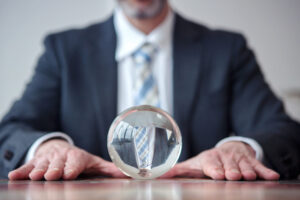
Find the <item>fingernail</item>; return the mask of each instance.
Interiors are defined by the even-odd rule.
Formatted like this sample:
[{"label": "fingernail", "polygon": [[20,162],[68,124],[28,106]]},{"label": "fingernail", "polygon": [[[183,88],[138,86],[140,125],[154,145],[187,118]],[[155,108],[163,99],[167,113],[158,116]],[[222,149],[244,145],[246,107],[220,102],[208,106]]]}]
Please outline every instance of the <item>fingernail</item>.
[{"label": "fingernail", "polygon": [[274,176],[278,176],[279,178],[280,174],[278,173],[273,171],[270,173]]},{"label": "fingernail", "polygon": [[65,171],[65,175],[68,175],[74,172],[75,171],[71,169],[68,169]]},{"label": "fingernail", "polygon": [[230,172],[239,174],[240,172],[236,169],[231,169]]},{"label": "fingernail", "polygon": [[278,174],[278,173],[274,171],[269,169],[269,173]]},{"label": "fingernail", "polygon": [[9,177],[15,172],[11,171],[8,173],[8,177]]},{"label": "fingernail", "polygon": [[52,168],[49,170],[54,171],[60,171],[60,169],[58,168]]},{"label": "fingernail", "polygon": [[45,170],[43,169],[34,169],[33,172],[45,172]]}]

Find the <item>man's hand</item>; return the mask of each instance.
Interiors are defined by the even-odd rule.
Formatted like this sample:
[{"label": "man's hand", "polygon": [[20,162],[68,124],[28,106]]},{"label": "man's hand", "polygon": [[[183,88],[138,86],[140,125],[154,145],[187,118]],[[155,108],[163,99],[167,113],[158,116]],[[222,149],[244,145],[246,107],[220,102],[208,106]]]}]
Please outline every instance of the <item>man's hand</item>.
[{"label": "man's hand", "polygon": [[71,145],[63,140],[58,139],[54,139],[46,142],[41,145],[37,150],[34,158],[30,161],[19,168],[15,170],[10,172],[8,176],[10,180],[28,179],[35,180],[40,180],[44,178],[47,180],[57,180],[61,178],[68,180],[75,179],[78,175],[82,173],[87,174],[102,175],[106,175],[114,177],[126,177],[113,163],[106,161],[99,157],[93,155],[83,150]]},{"label": "man's hand", "polygon": [[259,177],[259,178],[267,180],[279,180],[279,174],[274,171],[270,169],[265,167],[262,163],[255,159],[255,153],[253,149],[248,145],[242,142],[227,142],[216,148],[205,151],[194,157],[181,163],[177,164],[168,172],[161,178],[168,178],[177,176],[192,177],[199,178],[207,176],[217,180],[221,180],[225,179],[230,180],[238,180],[242,179],[247,180],[254,180]]}]

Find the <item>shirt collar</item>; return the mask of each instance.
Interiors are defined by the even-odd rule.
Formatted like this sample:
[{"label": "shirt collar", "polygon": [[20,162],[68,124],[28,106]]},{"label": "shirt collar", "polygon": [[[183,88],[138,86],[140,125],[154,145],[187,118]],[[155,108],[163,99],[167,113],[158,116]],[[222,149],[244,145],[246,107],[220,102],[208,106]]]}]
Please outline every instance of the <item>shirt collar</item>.
[{"label": "shirt collar", "polygon": [[174,12],[170,10],[165,20],[157,27],[153,31],[147,35],[140,31],[131,24],[126,18],[121,8],[116,8],[114,14],[114,26],[116,31],[117,39],[117,44],[115,57],[116,61],[120,61],[127,57],[131,55],[146,42],[152,43],[154,45],[158,48],[158,50],[165,48],[166,45],[170,45],[172,40],[172,34],[174,25],[174,21],[175,17]]}]

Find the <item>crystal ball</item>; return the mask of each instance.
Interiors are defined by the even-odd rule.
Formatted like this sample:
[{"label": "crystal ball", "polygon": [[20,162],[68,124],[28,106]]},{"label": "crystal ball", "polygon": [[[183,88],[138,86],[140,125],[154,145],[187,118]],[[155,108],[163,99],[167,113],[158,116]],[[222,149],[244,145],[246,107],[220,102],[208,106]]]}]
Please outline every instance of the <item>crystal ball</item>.
[{"label": "crystal ball", "polygon": [[174,119],[166,112],[161,109],[147,105],[140,106],[135,106],[128,109],[119,114],[115,119],[109,129],[107,145],[109,154],[115,165],[126,175],[136,179],[153,179],[162,175],[172,168],[176,163],[180,155],[182,144],[181,133]]}]

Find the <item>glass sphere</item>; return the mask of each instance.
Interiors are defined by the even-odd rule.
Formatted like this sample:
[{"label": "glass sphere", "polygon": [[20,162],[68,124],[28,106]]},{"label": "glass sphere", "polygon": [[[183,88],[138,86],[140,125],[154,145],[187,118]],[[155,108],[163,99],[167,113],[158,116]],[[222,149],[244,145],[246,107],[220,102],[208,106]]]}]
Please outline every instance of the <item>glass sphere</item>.
[{"label": "glass sphere", "polygon": [[146,105],[142,105],[129,108],[118,115],[112,124],[109,130],[107,143],[109,155],[117,167],[125,174],[136,179],[152,179],[161,176],[174,166],[178,159],[181,151],[182,144],[181,133],[174,119],[166,112],[158,108]]}]

